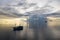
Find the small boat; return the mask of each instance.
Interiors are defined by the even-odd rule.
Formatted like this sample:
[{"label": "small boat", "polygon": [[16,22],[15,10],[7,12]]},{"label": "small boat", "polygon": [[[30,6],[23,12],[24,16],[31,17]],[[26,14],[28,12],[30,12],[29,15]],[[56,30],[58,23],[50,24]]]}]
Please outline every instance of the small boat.
[{"label": "small boat", "polygon": [[18,27],[13,27],[13,31],[19,31],[23,30],[23,26],[16,26]]}]

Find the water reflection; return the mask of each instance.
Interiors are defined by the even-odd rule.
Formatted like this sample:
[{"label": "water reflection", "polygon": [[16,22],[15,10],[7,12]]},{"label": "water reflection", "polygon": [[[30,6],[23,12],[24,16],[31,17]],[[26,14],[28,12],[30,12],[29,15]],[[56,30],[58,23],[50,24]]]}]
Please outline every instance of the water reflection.
[{"label": "water reflection", "polygon": [[[54,29],[54,28],[50,26],[48,26],[48,22],[47,21],[49,20],[42,16],[33,15],[35,16],[29,17],[30,18],[26,21],[22,21],[19,23],[22,23],[23,29],[24,30],[18,31],[13,31],[12,28],[14,27],[10,27],[10,25],[7,25],[6,27],[6,25],[2,27],[0,24],[0,40],[59,40],[60,39],[60,35],[59,32],[60,34],[59,30],[58,32],[52,29]],[[58,26],[57,30],[59,28]],[[59,34],[58,36],[56,35]],[[51,24],[51,23],[50,22],[50,24]],[[11,25],[11,26],[12,26],[13,25]],[[54,36],[55,36],[55,37],[54,38]]]}]

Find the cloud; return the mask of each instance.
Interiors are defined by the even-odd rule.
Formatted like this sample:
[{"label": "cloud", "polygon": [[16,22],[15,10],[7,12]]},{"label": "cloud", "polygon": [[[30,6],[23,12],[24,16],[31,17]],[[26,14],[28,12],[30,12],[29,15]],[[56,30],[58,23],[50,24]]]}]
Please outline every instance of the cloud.
[{"label": "cloud", "polygon": [[[47,5],[49,5],[55,8],[53,11],[55,11],[55,9],[59,10],[60,10],[59,7],[60,9],[60,5],[58,4],[60,4],[60,0],[50,0],[51,1],[53,2],[48,2],[49,0],[0,0],[0,6],[4,5],[2,6],[9,6],[7,5],[14,6],[11,8],[15,7],[13,8],[18,11],[20,13],[24,14],[24,13],[33,11],[42,9],[46,4]],[[42,11],[43,11],[44,10],[42,10]]]}]

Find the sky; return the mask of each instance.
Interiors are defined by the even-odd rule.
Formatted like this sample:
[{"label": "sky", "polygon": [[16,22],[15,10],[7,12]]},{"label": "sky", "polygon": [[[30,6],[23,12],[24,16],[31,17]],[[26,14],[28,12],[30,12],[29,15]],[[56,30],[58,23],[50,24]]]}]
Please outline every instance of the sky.
[{"label": "sky", "polygon": [[[24,13],[33,11],[42,9],[45,5],[49,5],[55,8],[54,9],[53,11],[60,10],[60,6],[59,3],[60,5],[60,0],[0,0],[0,6],[5,6],[9,5],[14,7],[11,8],[13,8],[19,12],[20,13],[24,14]],[[15,5],[16,6],[14,6],[14,5]]]}]

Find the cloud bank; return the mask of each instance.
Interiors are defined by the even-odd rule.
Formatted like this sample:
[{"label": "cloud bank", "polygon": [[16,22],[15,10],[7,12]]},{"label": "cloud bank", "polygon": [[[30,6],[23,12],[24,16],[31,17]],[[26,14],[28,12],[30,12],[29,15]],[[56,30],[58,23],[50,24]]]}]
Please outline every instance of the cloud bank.
[{"label": "cloud bank", "polygon": [[[60,10],[59,6],[60,7],[59,3],[60,4],[60,0],[0,0],[0,7],[2,7],[2,6],[4,7],[7,8],[8,7],[14,9],[14,10],[9,10],[9,11],[13,11],[16,10],[19,13],[23,14],[27,12],[36,11],[36,10],[42,10],[42,11],[46,9],[47,9],[46,11],[50,10],[49,12],[54,12],[58,10]],[[43,9],[43,10],[42,9]]]}]

